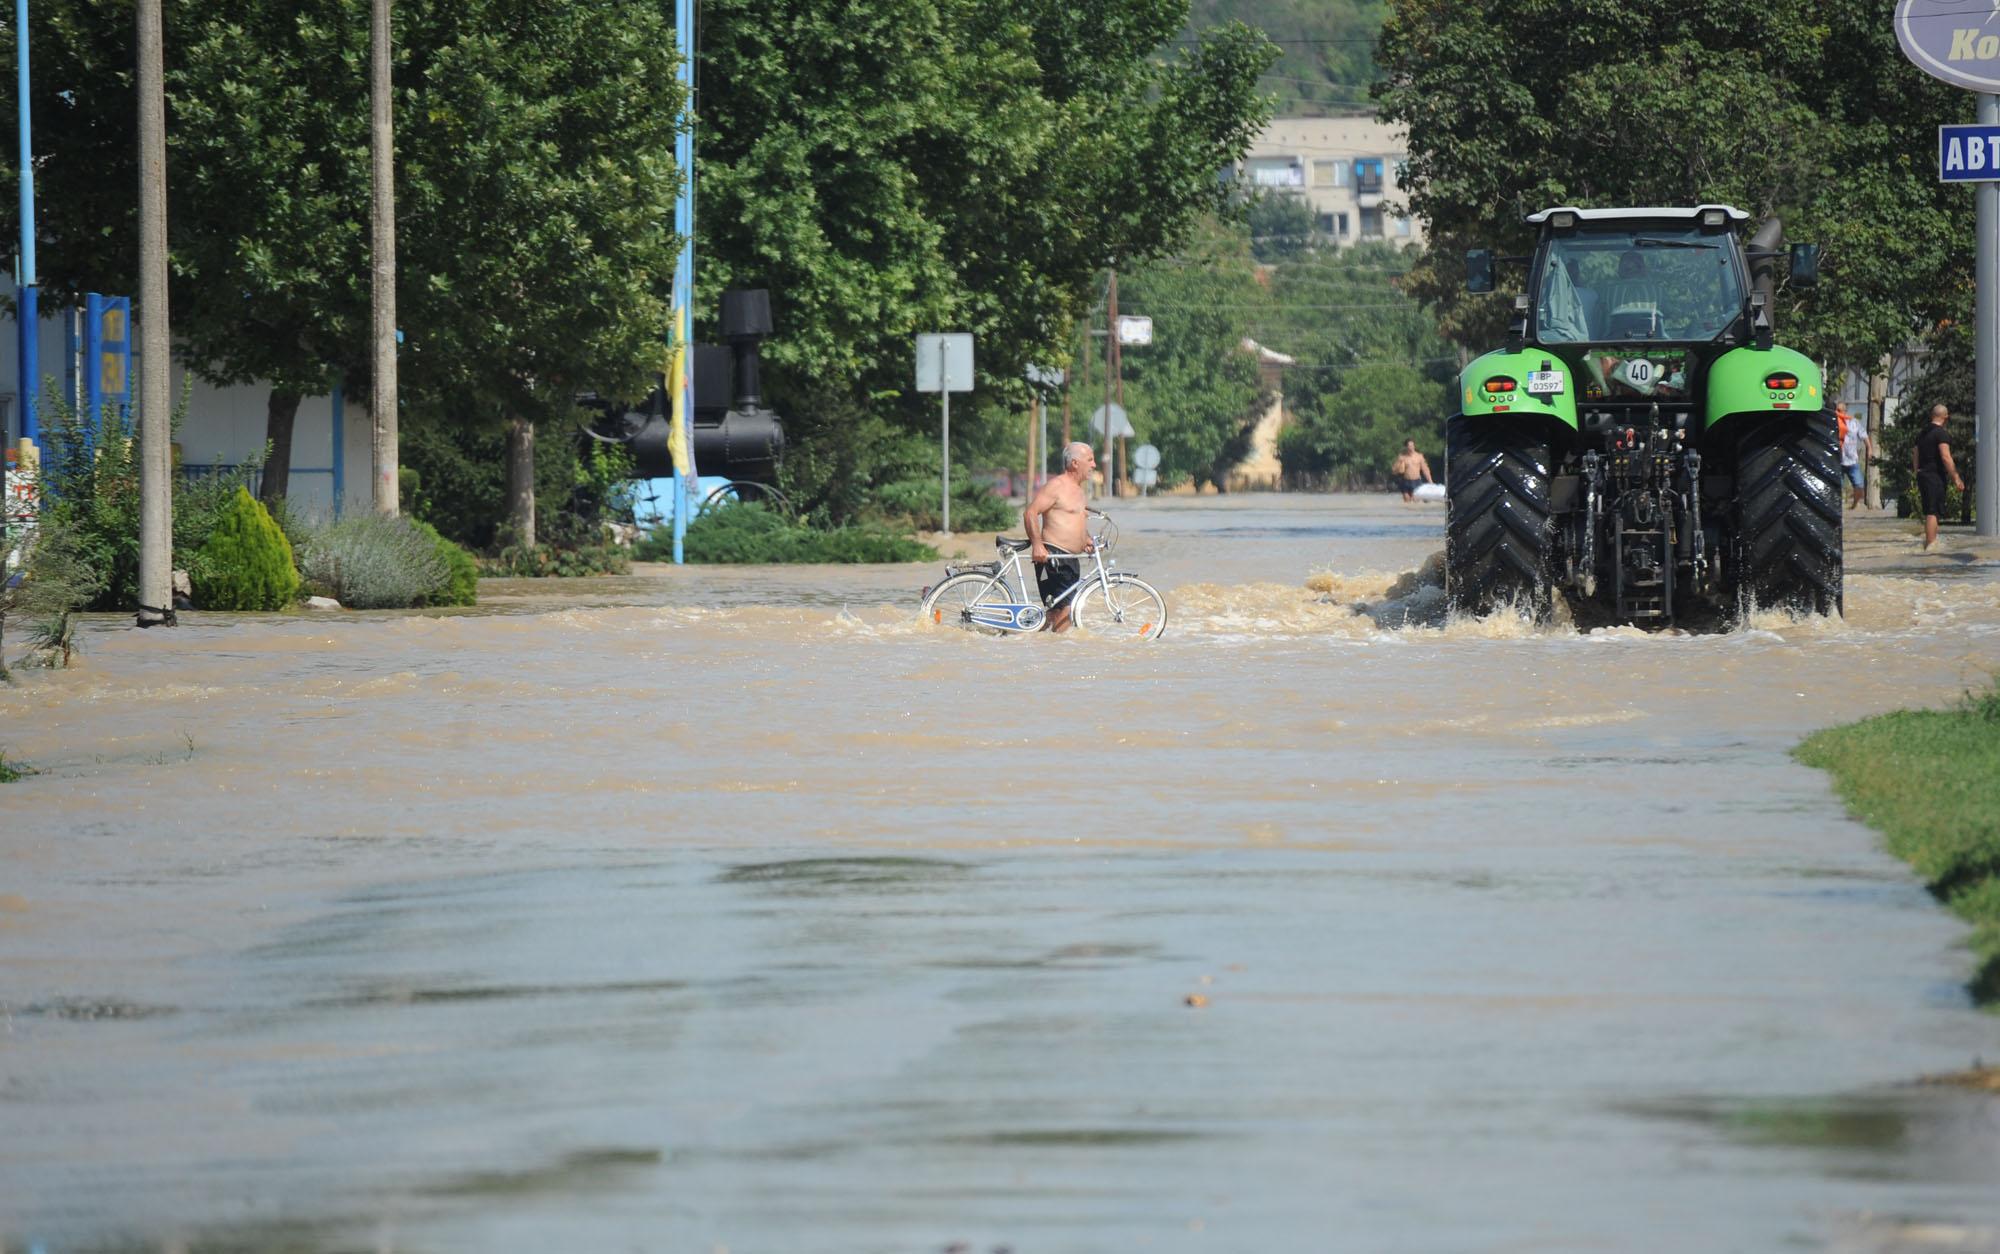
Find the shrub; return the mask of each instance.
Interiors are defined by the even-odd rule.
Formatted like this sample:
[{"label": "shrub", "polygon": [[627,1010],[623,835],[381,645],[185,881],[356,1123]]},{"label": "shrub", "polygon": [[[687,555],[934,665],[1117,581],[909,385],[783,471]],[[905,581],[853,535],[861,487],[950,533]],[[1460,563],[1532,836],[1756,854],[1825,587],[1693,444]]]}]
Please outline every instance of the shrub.
[{"label": "shrub", "polygon": [[276,610],[290,604],[298,593],[300,582],[290,543],[264,506],[239,485],[190,565],[189,574],[197,602],[202,608],[224,610]]},{"label": "shrub", "polygon": [[477,562],[469,552],[459,545],[443,537],[430,524],[419,521],[413,525],[433,541],[438,555],[445,564],[448,571],[447,584],[428,599],[428,604],[443,606],[468,606],[476,604],[479,573]]},{"label": "shrub", "polygon": [[627,549],[607,540],[599,543],[577,546],[542,544],[531,547],[514,544],[505,545],[494,556],[478,560],[479,569],[485,574],[503,577],[585,577],[629,573],[631,556]]},{"label": "shrub", "polygon": [[[39,484],[44,508],[42,523],[61,525],[69,537],[72,555],[93,573],[93,593],[86,609],[127,610],[137,606],[140,509],[138,442],[132,435],[132,419],[107,419],[102,430],[92,432],[57,393],[44,395],[44,411],[48,414]],[[236,467],[187,467],[172,477],[173,505],[172,564],[195,575],[200,552],[222,517],[230,511],[235,493],[254,479],[268,453],[266,448]],[[184,391],[169,420],[177,431],[185,415],[188,394]]]},{"label": "shrub", "polygon": [[[26,546],[21,558],[21,577],[12,581],[0,577],[0,629],[13,619],[23,621],[31,651],[26,663],[67,667],[75,651],[75,612],[92,601],[100,591],[104,575],[92,566],[75,533],[63,521],[45,516],[37,527],[23,535],[16,531],[13,543]],[[4,652],[4,638],[0,638],[0,681],[8,678]]]},{"label": "shrub", "polygon": [[405,608],[425,604],[444,594],[452,583],[453,571],[435,540],[410,519],[369,513],[346,519],[310,534],[299,562],[308,589],[318,594],[327,595],[352,608]]},{"label": "shrub", "polygon": [[[884,520],[903,523],[914,529],[935,530],[942,524],[939,476],[934,470],[928,474],[892,480],[877,488],[872,514]],[[997,495],[971,475],[961,475],[954,470],[950,503],[954,528],[967,531],[1000,530],[1015,524],[1019,516],[1007,499]]]},{"label": "shrub", "polygon": [[[725,564],[824,563],[881,563],[935,560],[935,550],[905,536],[878,527],[856,526],[817,530],[793,523],[759,503],[738,503],[704,512],[688,526],[683,543],[684,558],[689,562]],[[649,534],[635,547],[634,556],[641,560],[668,560],[672,554],[672,530],[663,527]]]}]

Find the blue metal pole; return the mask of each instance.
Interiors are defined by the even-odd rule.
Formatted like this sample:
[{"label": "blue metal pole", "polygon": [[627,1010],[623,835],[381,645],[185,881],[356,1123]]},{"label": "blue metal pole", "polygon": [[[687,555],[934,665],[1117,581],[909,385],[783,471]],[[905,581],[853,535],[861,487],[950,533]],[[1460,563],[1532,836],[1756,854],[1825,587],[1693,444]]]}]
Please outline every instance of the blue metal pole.
[{"label": "blue metal pole", "polygon": [[25,440],[38,440],[39,350],[39,321],[35,243],[33,176],[32,171],[28,0],[16,0],[18,139],[20,181],[21,273],[17,314],[21,332],[19,363],[19,392],[21,399],[21,435]]},{"label": "blue metal pole", "polygon": [[675,207],[675,225],[682,242],[673,284],[677,334],[683,337],[682,377],[668,383],[681,391],[680,420],[687,453],[687,474],[676,483],[673,556],[675,564],[682,564],[689,495],[699,474],[694,463],[692,428],[692,289],[694,270],[693,228],[694,224],[694,48],[693,44],[694,0],[676,0],[676,42],[679,80],[684,98],[684,124],[676,137],[676,162],[682,176]]}]

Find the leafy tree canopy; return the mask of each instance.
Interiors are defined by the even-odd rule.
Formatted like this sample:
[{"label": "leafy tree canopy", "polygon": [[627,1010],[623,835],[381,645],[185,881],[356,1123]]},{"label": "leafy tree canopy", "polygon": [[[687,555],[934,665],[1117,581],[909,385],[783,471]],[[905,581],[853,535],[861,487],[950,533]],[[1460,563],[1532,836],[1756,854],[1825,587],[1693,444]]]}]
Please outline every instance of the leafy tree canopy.
[{"label": "leafy tree canopy", "polygon": [[1250,253],[1244,231],[1211,225],[1179,257],[1153,262],[1121,284],[1120,312],[1151,317],[1154,342],[1123,353],[1127,408],[1138,437],[1160,449],[1160,484],[1224,482],[1228,470],[1245,455],[1248,429],[1266,395],[1253,351],[1245,343],[1247,333],[1272,300]]},{"label": "leafy tree canopy", "polygon": [[1822,244],[1822,288],[1782,295],[1776,320],[1782,340],[1834,360],[1872,360],[1959,307],[1964,298],[1963,248],[1971,232],[1971,195],[1939,185],[1931,165],[1938,123],[1971,118],[1972,98],[1919,72],[1898,50],[1885,3],[1866,0],[1395,0],[1377,53],[1386,79],[1376,90],[1384,116],[1409,127],[1408,200],[1430,226],[1432,253],[1412,277],[1412,290],[1438,305],[1445,329],[1462,343],[1485,345],[1500,335],[1502,298],[1465,296],[1459,259],[1468,246],[1522,252],[1532,237],[1520,218],[1543,206],[1732,203],[1756,216],[1781,215],[1790,239]]},{"label": "leafy tree canopy", "polygon": [[[399,319],[406,331],[401,376],[412,408],[461,414],[543,413],[584,387],[636,389],[660,360],[672,263],[673,138],[681,113],[670,18],[644,0],[400,0],[395,8]],[[177,350],[195,370],[219,384],[261,379],[309,392],[365,370],[368,298],[368,0],[207,0],[166,4],[170,305]],[[129,291],[136,268],[136,157],[131,6],[111,0],[37,0],[34,30],[42,272],[52,292]]]},{"label": "leafy tree canopy", "polygon": [[711,0],[705,5],[698,106],[700,302],[709,311],[724,287],[771,287],[778,333],[768,347],[775,392],[793,398],[794,410],[907,391],[912,335],[923,330],[969,330],[977,336],[980,372],[1026,400],[1018,380],[1029,361],[1058,361],[1099,270],[1169,252],[1226,192],[1216,173],[1241,155],[1267,115],[1254,84],[1274,53],[1265,39],[1240,26],[1210,32],[1167,63],[1152,58],[1186,21],[1185,0],[1025,0],[873,0],[864,6],[821,0]]}]

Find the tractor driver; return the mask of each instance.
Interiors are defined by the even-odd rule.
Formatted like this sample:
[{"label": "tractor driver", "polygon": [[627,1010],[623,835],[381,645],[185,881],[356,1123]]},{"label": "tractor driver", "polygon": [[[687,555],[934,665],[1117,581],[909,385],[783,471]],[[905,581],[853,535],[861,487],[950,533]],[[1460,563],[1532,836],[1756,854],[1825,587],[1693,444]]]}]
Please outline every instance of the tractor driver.
[{"label": "tractor driver", "polygon": [[1661,329],[1661,287],[1649,277],[1644,257],[1637,249],[1629,249],[1620,256],[1617,278],[1607,285],[1608,333],[1614,337],[1658,335]]}]

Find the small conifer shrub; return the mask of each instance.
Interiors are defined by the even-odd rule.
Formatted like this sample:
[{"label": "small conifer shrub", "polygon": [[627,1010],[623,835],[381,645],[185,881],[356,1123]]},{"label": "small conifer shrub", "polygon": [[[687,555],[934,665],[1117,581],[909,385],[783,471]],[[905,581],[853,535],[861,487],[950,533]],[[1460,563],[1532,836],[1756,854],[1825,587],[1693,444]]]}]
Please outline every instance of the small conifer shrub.
[{"label": "small conifer shrub", "polygon": [[189,571],[198,606],[208,610],[277,610],[295,600],[300,584],[290,543],[264,506],[240,485],[223,509]]}]

